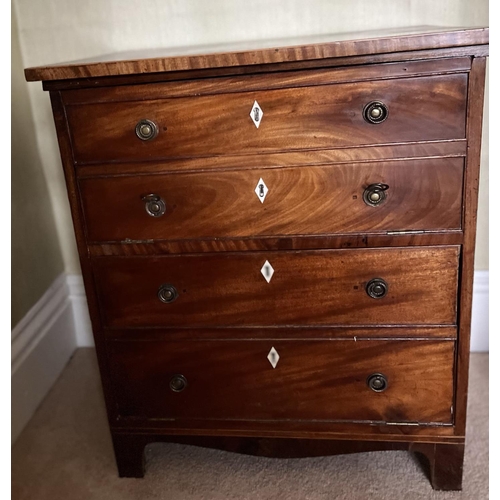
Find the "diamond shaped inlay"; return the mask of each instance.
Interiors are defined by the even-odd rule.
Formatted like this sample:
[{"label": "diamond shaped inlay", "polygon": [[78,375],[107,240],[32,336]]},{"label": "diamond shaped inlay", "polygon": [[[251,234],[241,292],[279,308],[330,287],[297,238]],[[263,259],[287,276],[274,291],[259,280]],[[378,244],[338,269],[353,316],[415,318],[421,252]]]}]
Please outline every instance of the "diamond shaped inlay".
[{"label": "diamond shaped inlay", "polygon": [[266,197],[269,190],[262,178],[260,178],[254,191],[261,202],[262,203],[263,203]]},{"label": "diamond shaped inlay", "polygon": [[250,116],[256,127],[257,129],[260,126],[263,115],[264,114],[257,101],[254,101],[254,103],[250,113]]},{"label": "diamond shaped inlay", "polygon": [[273,369],[276,368],[277,365],[280,358],[279,354],[278,353],[275,349],[273,346],[269,352],[267,357],[273,368]]},{"label": "diamond shaped inlay", "polygon": [[261,272],[264,277],[269,284],[271,280],[274,273],[274,270],[271,264],[266,260],[264,264],[261,269]]}]

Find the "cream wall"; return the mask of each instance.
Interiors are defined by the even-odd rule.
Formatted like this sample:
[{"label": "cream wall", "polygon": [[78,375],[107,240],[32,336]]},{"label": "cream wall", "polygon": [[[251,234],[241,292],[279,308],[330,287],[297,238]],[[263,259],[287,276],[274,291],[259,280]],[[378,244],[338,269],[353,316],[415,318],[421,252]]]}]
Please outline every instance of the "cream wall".
[{"label": "cream wall", "polygon": [[12,258],[12,312],[11,319],[13,327],[19,322],[44,293],[58,275],[65,270],[53,214],[51,198],[49,194],[40,156],[36,141],[35,127],[28,94],[28,89],[23,77],[23,64],[19,45],[16,18],[12,18],[12,118],[11,122],[12,176],[11,216],[12,220],[11,248]]},{"label": "cream wall", "polygon": [[[313,34],[321,34],[426,25],[443,26],[488,26],[488,0],[420,0],[335,0],[230,0],[154,0],[147,2],[128,0],[14,0],[14,8],[18,16],[22,57],[26,67],[92,57],[117,51],[176,46],[197,45]],[[29,84],[29,93],[37,134],[37,140],[44,175],[47,181],[66,271],[73,274],[80,272],[51,113],[48,95],[43,92],[39,83]],[[478,244],[476,269],[488,269],[488,228],[487,205],[488,157],[484,154],[480,193]],[[487,125],[483,152],[487,152]]]}]

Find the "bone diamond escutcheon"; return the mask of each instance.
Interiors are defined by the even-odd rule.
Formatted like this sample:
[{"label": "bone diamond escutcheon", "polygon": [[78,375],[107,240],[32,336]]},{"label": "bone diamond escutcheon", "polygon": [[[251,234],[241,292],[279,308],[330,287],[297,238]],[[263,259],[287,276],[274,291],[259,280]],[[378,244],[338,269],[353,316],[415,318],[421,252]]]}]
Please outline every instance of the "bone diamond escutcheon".
[{"label": "bone diamond escutcheon", "polygon": [[269,352],[267,357],[273,368],[273,369],[276,368],[277,365],[280,358],[279,354],[278,353],[275,349],[273,346]]},{"label": "bone diamond escutcheon", "polygon": [[257,101],[254,101],[254,103],[250,113],[250,116],[256,127],[257,128],[259,128],[263,116],[263,112],[259,105]]},{"label": "bone diamond escutcheon", "polygon": [[269,284],[271,280],[274,273],[274,269],[267,259],[261,269],[261,273],[264,277]]},{"label": "bone diamond escutcheon", "polygon": [[266,197],[269,190],[262,178],[260,178],[254,191],[261,202],[263,204]]}]

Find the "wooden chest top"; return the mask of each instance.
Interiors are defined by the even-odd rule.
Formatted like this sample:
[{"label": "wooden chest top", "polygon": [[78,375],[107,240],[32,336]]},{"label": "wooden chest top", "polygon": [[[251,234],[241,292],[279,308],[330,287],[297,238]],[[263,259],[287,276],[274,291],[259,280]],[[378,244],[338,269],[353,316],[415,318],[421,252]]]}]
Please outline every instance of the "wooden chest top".
[{"label": "wooden chest top", "polygon": [[26,69],[25,74],[28,81],[45,81],[92,78],[97,77],[125,75],[137,75],[191,70],[244,67],[251,71],[260,65],[301,62],[312,62],[321,65],[321,61],[328,60],[330,64],[341,65],[345,58],[356,56],[364,56],[379,61],[399,52],[481,46],[486,54],[489,38],[489,29],[484,27],[472,28],[442,28],[430,26],[418,27],[354,33],[331,34],[301,37],[295,39],[254,41],[198,47],[176,47],[168,49],[148,50],[109,54],[98,58]]}]

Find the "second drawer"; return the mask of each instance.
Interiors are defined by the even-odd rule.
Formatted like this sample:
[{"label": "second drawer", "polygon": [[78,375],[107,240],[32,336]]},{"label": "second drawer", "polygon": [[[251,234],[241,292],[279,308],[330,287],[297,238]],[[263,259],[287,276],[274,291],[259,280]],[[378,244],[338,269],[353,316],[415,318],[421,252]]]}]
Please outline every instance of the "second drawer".
[{"label": "second drawer", "polygon": [[151,327],[269,326],[280,325],[413,325],[456,324],[456,312],[459,246],[440,247],[392,248],[349,250],[226,253],[151,257],[103,257],[92,259],[104,326],[114,328]]},{"label": "second drawer", "polygon": [[86,179],[79,180],[89,241],[99,241],[189,239],[223,237],[237,237],[287,235],[316,235],[336,233],[377,232],[404,230],[438,230],[461,229],[463,158],[442,158],[416,160],[271,169],[249,169],[233,171],[132,176]]}]

